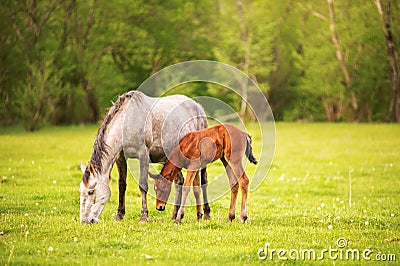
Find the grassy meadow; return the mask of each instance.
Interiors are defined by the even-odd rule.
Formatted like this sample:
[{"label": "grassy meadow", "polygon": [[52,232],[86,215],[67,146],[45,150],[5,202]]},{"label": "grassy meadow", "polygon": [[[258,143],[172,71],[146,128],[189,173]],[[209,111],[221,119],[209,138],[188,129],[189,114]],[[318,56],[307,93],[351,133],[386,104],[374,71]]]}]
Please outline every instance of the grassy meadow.
[{"label": "grassy meadow", "polygon": [[[239,265],[262,264],[270,262],[307,265],[311,263],[346,264],[374,263],[395,265],[400,259],[400,124],[311,124],[277,123],[275,157],[267,178],[255,192],[250,193],[248,206],[249,218],[245,224],[227,222],[230,193],[211,203],[211,221],[196,223],[195,207],[187,207],[182,224],[176,227],[171,219],[172,206],[168,204],[166,212],[158,212],[155,208],[155,199],[149,196],[149,223],[139,224],[141,201],[139,189],[133,178],[128,176],[125,219],[121,222],[114,221],[118,203],[118,188],[117,171],[113,170],[111,184],[112,197],[102,212],[99,224],[88,225],[79,223],[79,193],[78,188],[81,177],[79,163],[90,158],[97,126],[50,127],[33,133],[28,133],[17,127],[0,128],[0,265],[42,264],[53,265],[67,265],[198,264],[235,264]],[[261,148],[261,137],[253,132],[253,147],[256,158]],[[209,178],[221,171],[221,163],[209,168]],[[251,133],[257,126],[249,124],[247,130]],[[248,172],[252,173],[256,166],[248,165]],[[267,171],[268,167],[258,158],[261,166]],[[350,206],[350,177],[352,202]]]}]

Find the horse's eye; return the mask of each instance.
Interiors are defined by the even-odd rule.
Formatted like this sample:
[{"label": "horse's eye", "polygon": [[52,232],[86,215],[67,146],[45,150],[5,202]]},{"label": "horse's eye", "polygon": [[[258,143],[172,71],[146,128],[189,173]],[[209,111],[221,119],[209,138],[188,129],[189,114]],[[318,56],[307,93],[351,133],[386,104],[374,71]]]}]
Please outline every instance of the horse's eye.
[{"label": "horse's eye", "polygon": [[94,193],[94,189],[88,191],[88,195],[93,195]]}]

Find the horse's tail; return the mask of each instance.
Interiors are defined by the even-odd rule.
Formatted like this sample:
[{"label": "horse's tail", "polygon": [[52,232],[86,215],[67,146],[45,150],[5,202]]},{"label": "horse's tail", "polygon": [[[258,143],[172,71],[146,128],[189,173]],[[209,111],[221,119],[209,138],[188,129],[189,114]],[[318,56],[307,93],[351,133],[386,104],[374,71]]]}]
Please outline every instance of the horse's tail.
[{"label": "horse's tail", "polygon": [[256,164],[258,163],[256,159],[253,154],[252,149],[251,142],[252,144],[251,136],[247,134],[246,135],[246,147],[245,154],[248,159],[251,163]]}]

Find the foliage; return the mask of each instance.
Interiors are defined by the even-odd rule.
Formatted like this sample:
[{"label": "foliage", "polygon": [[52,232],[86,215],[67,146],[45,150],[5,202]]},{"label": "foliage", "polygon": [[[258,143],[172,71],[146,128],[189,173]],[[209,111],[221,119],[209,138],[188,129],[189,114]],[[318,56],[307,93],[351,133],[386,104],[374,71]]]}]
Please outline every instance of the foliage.
[{"label": "foliage", "polygon": [[[306,2],[289,0],[273,1],[247,0],[230,1],[224,0],[175,0],[166,2],[135,0],[122,0],[112,1],[98,0],[84,1],[80,0],[10,1],[0,2],[0,95],[1,99],[0,120],[1,124],[28,123],[21,106],[29,106],[28,99],[20,96],[26,94],[26,88],[33,76],[42,75],[31,71],[32,67],[43,68],[47,60],[53,60],[51,72],[60,79],[63,92],[47,92],[53,104],[45,105],[46,112],[52,112],[51,117],[43,116],[43,121],[55,124],[73,124],[85,122],[98,122],[116,96],[128,90],[135,89],[152,74],[165,67],[179,62],[196,59],[218,60],[237,67],[256,80],[269,101],[277,120],[344,121],[381,121],[387,118],[393,120],[390,109],[395,101],[396,93],[391,88],[393,82],[388,57],[388,51],[382,19],[373,1],[334,1],[335,30],[340,46],[335,48],[331,37],[328,2],[312,0]],[[242,113],[243,108],[238,97],[219,93],[213,86],[194,86],[185,90],[192,96],[206,94],[223,100]],[[400,1],[381,0],[383,8],[390,1],[394,53],[398,55],[400,48],[399,37]],[[348,83],[342,72],[342,66],[337,57],[337,48],[343,53],[343,63],[349,74]],[[354,100],[358,105],[356,109],[352,104]],[[47,87],[54,90],[50,83]]]},{"label": "foliage", "polygon": [[[139,224],[141,198],[138,186],[130,175],[128,183],[125,220],[121,222],[114,221],[118,203],[118,183],[116,169],[112,173],[111,186],[112,194],[110,202],[106,205],[98,224],[88,225],[79,223],[79,183],[82,175],[78,163],[89,158],[97,126],[76,126],[45,128],[39,132],[27,133],[21,128],[0,128],[0,264],[80,265],[85,264],[107,265],[112,264],[253,264],[269,262],[258,260],[257,251],[270,242],[270,249],[314,249],[319,252],[330,247],[337,248],[336,240],[342,237],[348,240],[347,249],[372,250],[371,259],[377,254],[396,254],[396,262],[400,257],[399,236],[400,231],[399,184],[399,141],[400,127],[396,124],[297,124],[277,123],[277,149],[273,165],[264,183],[249,196],[249,218],[246,224],[227,223],[229,193],[211,204],[211,221],[196,223],[195,207],[188,207],[181,225],[176,227],[170,219],[171,206],[164,212],[156,211],[154,198],[148,198],[150,220],[148,224]],[[248,130],[252,134],[254,152],[260,163],[259,167],[268,168],[257,154],[261,151],[261,136],[257,135],[257,124],[249,124]],[[221,171],[222,164],[214,164],[208,168],[210,180]],[[360,260],[349,261],[337,259],[333,263],[358,265],[365,262],[361,256]],[[289,259],[288,263],[312,264],[321,261]],[[350,173],[352,177],[352,207],[349,206],[349,177]],[[329,254],[325,253],[323,263],[330,263]],[[251,174],[256,167],[250,164],[246,170]],[[281,262],[275,254],[274,262]]]}]

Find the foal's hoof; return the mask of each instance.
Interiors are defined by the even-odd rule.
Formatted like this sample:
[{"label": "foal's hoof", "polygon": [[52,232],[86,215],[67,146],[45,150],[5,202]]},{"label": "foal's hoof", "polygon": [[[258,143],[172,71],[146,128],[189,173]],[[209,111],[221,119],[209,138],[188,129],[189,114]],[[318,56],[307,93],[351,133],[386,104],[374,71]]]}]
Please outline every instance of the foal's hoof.
[{"label": "foal's hoof", "polygon": [[238,222],[242,223],[246,223],[244,222],[249,218],[246,216],[242,217],[240,217],[240,221]]},{"label": "foal's hoof", "polygon": [[210,220],[210,215],[206,213],[205,213],[203,217],[204,220],[206,221]]},{"label": "foal's hoof", "polygon": [[201,221],[201,220],[203,216],[203,214],[201,213],[197,213],[197,221]]},{"label": "foal's hoof", "polygon": [[228,218],[231,223],[235,218],[235,214],[229,214],[229,217]]}]

